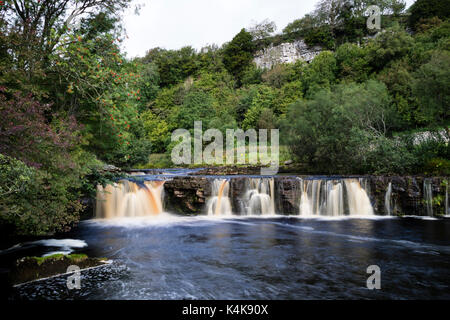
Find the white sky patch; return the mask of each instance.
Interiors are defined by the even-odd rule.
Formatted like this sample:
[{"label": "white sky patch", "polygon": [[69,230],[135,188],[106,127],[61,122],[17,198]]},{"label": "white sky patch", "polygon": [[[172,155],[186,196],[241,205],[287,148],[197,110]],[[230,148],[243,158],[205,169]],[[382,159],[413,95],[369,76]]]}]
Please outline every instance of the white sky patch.
[{"label": "white sky patch", "polygon": [[[243,28],[251,26],[253,22],[259,22],[265,19],[276,22],[279,33],[289,23],[313,11],[318,0],[216,0],[154,0],[146,1],[140,0],[135,3],[144,3],[139,15],[134,15],[134,9],[128,10],[124,15],[124,26],[129,37],[123,42],[123,47],[129,57],[144,56],[147,50],[157,47],[168,49],[178,49],[189,45],[199,50],[209,44],[216,44],[220,46],[224,43],[229,41]],[[412,4],[415,0],[406,0],[408,6]]]}]

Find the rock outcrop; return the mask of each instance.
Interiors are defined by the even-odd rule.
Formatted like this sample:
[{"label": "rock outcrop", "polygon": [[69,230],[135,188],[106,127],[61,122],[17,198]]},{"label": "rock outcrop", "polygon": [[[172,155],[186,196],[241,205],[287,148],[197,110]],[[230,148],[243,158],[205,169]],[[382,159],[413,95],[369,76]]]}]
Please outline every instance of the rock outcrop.
[{"label": "rock outcrop", "polygon": [[[445,214],[447,209],[445,201],[447,192],[446,181],[450,181],[449,177],[395,176],[390,177],[384,176],[364,176],[367,186],[368,194],[376,214],[383,215],[387,214],[385,206],[386,193],[391,183],[391,195],[390,199],[392,204],[391,215],[430,215],[430,209],[434,216]],[[165,209],[169,212],[192,215],[205,214],[207,200],[211,196],[213,176],[199,176],[175,177],[165,183]],[[274,180],[276,212],[280,214],[298,214],[301,193],[299,176],[276,176]],[[230,195],[233,212],[238,214],[242,212],[242,200],[246,190],[246,176],[238,175],[230,178]],[[427,200],[425,187],[426,183],[431,189],[432,198],[430,202]],[[207,173],[213,173],[210,169]]]},{"label": "rock outcrop", "polygon": [[300,59],[306,62],[309,62],[315,58],[323,49],[317,46],[313,47],[309,47],[303,40],[297,40],[292,43],[283,43],[279,45],[275,46],[272,45],[264,49],[257,52],[254,59],[255,64],[260,68],[271,69],[274,65],[284,63],[293,63]]},{"label": "rock outcrop", "polygon": [[16,261],[13,269],[10,273],[10,283],[14,284],[18,284],[36,280],[66,273],[69,266],[74,265],[78,266],[81,270],[84,269],[105,265],[108,261],[104,258],[90,258],[83,254],[71,255],[56,254],[48,257],[25,257]]}]

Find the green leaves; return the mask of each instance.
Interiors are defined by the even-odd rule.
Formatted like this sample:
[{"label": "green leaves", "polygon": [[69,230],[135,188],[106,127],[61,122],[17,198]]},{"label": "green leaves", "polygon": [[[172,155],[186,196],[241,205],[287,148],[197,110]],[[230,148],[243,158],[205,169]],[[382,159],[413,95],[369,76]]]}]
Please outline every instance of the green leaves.
[{"label": "green leaves", "polygon": [[223,54],[223,60],[225,67],[228,71],[228,72],[234,76],[240,86],[246,68],[250,65],[253,59],[253,54],[255,47],[252,40],[252,35],[243,28],[233,39],[226,47]]},{"label": "green leaves", "polygon": [[415,79],[413,85],[413,93],[418,97],[419,105],[416,115],[419,121],[432,126],[438,126],[446,124],[450,119],[450,59],[450,52],[446,51],[436,51],[433,55],[430,61],[420,67],[415,74]]},{"label": "green leaves", "polygon": [[[386,87],[381,83],[372,80],[361,84],[352,83],[333,86],[330,91],[326,90],[317,91],[309,100],[300,100],[296,103],[291,105],[286,120],[282,121],[281,135],[299,160],[308,164],[310,172],[326,174],[357,174],[377,169],[377,162],[381,161],[388,171],[399,162],[388,163],[394,158],[379,149],[389,141],[386,137],[389,131],[393,117],[390,99]],[[385,158],[377,158],[375,154],[383,154]]]}]

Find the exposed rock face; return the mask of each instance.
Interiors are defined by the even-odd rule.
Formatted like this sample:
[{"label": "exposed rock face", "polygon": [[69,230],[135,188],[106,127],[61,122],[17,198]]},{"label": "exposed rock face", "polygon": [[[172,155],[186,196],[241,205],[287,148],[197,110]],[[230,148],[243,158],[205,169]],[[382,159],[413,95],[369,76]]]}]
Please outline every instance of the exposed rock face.
[{"label": "exposed rock face", "polygon": [[211,194],[211,188],[210,181],[204,177],[178,177],[167,181],[164,186],[164,207],[167,211],[172,212],[188,214],[201,214],[205,209],[206,200]]},{"label": "exposed rock face", "polygon": [[112,165],[107,164],[103,166],[102,169],[103,172],[111,172],[115,173],[123,171],[121,169],[113,165]]},{"label": "exposed rock face", "polygon": [[391,177],[379,176],[374,176],[369,178],[371,186],[371,198],[375,211],[380,214],[385,214],[385,195],[390,182],[392,186],[392,192],[391,196],[392,202],[392,215],[404,214],[411,215],[427,215],[427,209],[424,185],[424,181],[428,180],[432,189],[432,195],[434,200],[431,206],[434,215],[440,215],[445,214],[445,196],[447,191],[445,185],[445,181],[450,182],[450,177],[432,177],[430,178],[418,176],[395,176]]},{"label": "exposed rock face", "polygon": [[264,68],[271,69],[274,65],[284,63],[293,63],[300,59],[304,61],[309,62],[315,58],[322,50],[322,48],[317,46],[313,47],[308,47],[303,40],[297,40],[292,43],[283,43],[277,46],[271,46],[262,50],[258,51],[255,56],[254,61],[259,68]]},{"label": "exposed rock face", "polygon": [[[383,215],[387,214],[385,207],[386,194],[390,182],[392,187],[391,200],[392,206],[391,215],[429,215],[426,201],[424,179],[431,186],[433,201],[431,207],[434,215],[441,215],[445,213],[445,200],[446,192],[445,181],[450,181],[450,177],[436,177],[430,178],[415,176],[395,176],[391,177],[379,176],[366,176],[367,187],[372,205],[376,214]],[[214,177],[192,176],[174,178],[165,183],[165,209],[169,212],[192,215],[205,214],[207,201],[211,194]],[[300,186],[300,181],[297,176],[276,176],[274,180],[276,212],[280,214],[298,214],[301,193]],[[230,194],[232,209],[235,214],[243,214],[242,201],[247,185],[245,176],[238,176],[230,178]]]},{"label": "exposed rock face", "polygon": [[108,259],[90,258],[83,255],[70,256],[60,255],[55,255],[47,258],[25,257],[16,261],[13,269],[10,274],[10,282],[13,284],[18,284],[66,273],[69,266],[74,265],[78,266],[80,269],[84,269],[94,267],[105,265]]}]

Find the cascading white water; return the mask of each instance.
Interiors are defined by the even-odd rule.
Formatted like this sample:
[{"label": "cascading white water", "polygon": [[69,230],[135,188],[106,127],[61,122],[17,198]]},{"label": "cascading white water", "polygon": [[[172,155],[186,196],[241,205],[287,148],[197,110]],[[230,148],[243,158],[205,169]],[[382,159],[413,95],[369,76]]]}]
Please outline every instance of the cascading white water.
[{"label": "cascading white water", "polygon": [[432,184],[432,180],[430,179],[424,179],[423,186],[423,192],[424,200],[426,208],[427,214],[429,217],[433,217],[433,199]]},{"label": "cascading white water", "polygon": [[225,179],[215,179],[212,183],[212,197],[208,200],[207,205],[207,212],[209,216],[231,215],[232,213],[231,204],[229,196],[229,181]]},{"label": "cascading white water", "polygon": [[327,183],[328,189],[326,207],[326,211],[328,216],[340,216],[344,215],[343,187],[341,183],[335,184],[334,185],[331,183]]},{"label": "cascading white water", "polygon": [[270,215],[275,214],[275,201],[274,178],[250,178],[248,181],[247,191],[245,192],[244,199],[244,204],[247,215]]},{"label": "cascading white water", "polygon": [[373,215],[374,213],[370,200],[365,190],[361,186],[360,182],[356,180],[345,180],[348,195],[349,209],[349,215]]},{"label": "cascading white water", "polygon": [[301,191],[299,213],[302,216],[343,216],[347,213],[352,216],[359,215],[373,215],[374,213],[370,200],[365,189],[361,185],[361,181],[356,179],[330,180],[323,180],[319,179],[311,180],[306,180],[300,179]]},{"label": "cascading white water", "polygon": [[155,216],[163,212],[162,202],[164,181],[146,181],[141,185],[127,180],[123,180],[113,185],[107,185],[105,188],[101,186],[97,186],[96,218],[105,219],[124,217],[136,217]]},{"label": "cascading white water", "polygon": [[385,195],[385,211],[388,216],[391,216],[391,211],[392,211],[391,207],[391,203],[392,187],[392,183],[390,182],[388,186],[388,188]]},{"label": "cascading white water", "polygon": [[449,182],[447,180],[446,183],[446,188],[445,205],[445,215],[450,215],[449,206],[449,201],[448,190],[448,186]]}]

